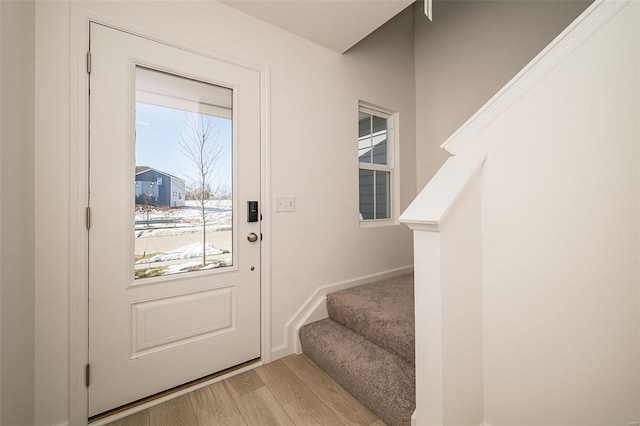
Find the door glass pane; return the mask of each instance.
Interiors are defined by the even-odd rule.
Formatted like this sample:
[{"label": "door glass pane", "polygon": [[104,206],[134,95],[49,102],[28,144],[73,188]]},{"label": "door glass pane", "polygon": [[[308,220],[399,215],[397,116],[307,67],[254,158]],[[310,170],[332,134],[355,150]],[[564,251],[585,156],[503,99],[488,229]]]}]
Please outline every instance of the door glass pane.
[{"label": "door glass pane", "polygon": [[232,90],[222,87],[141,67],[136,67],[135,155],[135,176],[134,275],[138,279],[233,266],[232,225],[233,200],[232,185],[233,168],[232,155]]}]

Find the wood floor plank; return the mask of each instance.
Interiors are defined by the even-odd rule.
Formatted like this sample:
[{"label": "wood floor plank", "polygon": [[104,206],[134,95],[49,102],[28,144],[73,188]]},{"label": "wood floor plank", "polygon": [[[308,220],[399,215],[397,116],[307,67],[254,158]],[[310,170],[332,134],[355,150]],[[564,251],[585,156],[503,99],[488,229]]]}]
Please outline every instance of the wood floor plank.
[{"label": "wood floor plank", "polygon": [[361,404],[304,355],[293,355],[196,391],[114,422],[109,426],[157,426],[168,425],[172,426],[241,425],[255,426],[270,425],[295,425],[302,426],[318,424],[330,426],[335,425],[366,426],[384,426],[383,422]]},{"label": "wood floor plank", "polygon": [[234,398],[247,394],[264,386],[264,384],[260,377],[256,374],[255,370],[250,370],[248,371],[225,380],[227,386],[230,394]]},{"label": "wood floor plank", "polygon": [[303,355],[293,355],[282,359],[289,369],[295,373],[309,388],[315,395],[334,411],[337,417],[346,425],[370,425],[378,420],[375,414],[374,414],[364,406],[309,359]]},{"label": "wood floor plank", "polygon": [[295,426],[290,418],[286,413],[266,386],[263,387],[241,396],[234,400],[248,426],[275,426],[286,425]]},{"label": "wood floor plank", "polygon": [[218,382],[189,394],[198,422],[198,426],[220,425],[239,426],[246,425],[245,421],[237,407],[223,382]]},{"label": "wood floor plank", "polygon": [[198,424],[196,417],[189,395],[183,395],[183,396],[173,399],[156,406],[149,408],[149,416],[150,424],[154,426],[193,426]]},{"label": "wood floor plank", "polygon": [[108,426],[150,426],[149,413],[149,409],[144,410],[124,418],[108,424]]},{"label": "wood floor plank", "polygon": [[257,374],[261,377],[263,381],[294,422],[298,425],[343,425],[333,411],[318,398],[282,360],[278,360],[256,369]]}]

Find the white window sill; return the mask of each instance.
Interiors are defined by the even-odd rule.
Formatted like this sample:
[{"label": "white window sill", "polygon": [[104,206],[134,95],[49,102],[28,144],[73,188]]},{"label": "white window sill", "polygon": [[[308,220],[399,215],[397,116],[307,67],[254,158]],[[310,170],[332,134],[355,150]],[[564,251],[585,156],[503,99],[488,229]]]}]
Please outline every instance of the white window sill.
[{"label": "white window sill", "polygon": [[380,219],[376,220],[360,220],[359,222],[360,228],[374,228],[381,227],[396,226],[401,224],[397,219],[387,219],[383,220]]}]

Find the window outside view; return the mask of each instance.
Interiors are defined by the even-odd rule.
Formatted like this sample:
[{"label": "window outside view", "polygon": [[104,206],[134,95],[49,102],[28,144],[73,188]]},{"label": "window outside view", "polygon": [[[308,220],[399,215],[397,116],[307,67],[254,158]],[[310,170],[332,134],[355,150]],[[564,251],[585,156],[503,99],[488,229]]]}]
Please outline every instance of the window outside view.
[{"label": "window outside view", "polygon": [[136,71],[135,153],[135,180],[134,277],[138,279],[221,268],[233,265],[232,228],[233,197],[232,190],[232,90],[173,75],[138,67]]},{"label": "window outside view", "polygon": [[359,136],[358,141],[359,171],[359,209],[361,221],[367,221],[391,218],[391,169],[388,158],[388,131],[387,118],[376,115],[371,111],[361,108],[359,114]]}]

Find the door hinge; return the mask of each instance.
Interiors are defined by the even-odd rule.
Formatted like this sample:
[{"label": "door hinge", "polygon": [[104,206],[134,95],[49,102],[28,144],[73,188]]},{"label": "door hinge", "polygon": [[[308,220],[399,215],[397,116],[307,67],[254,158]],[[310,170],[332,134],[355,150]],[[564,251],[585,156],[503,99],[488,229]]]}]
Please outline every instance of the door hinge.
[{"label": "door hinge", "polygon": [[87,54],[86,64],[87,66],[87,73],[90,74],[91,72],[91,51],[88,51]]},{"label": "door hinge", "polygon": [[85,369],[85,381],[86,387],[89,387],[90,383],[90,364],[86,364]]},{"label": "door hinge", "polygon": [[89,230],[91,226],[91,211],[90,207],[86,207],[86,224],[87,230]]}]

